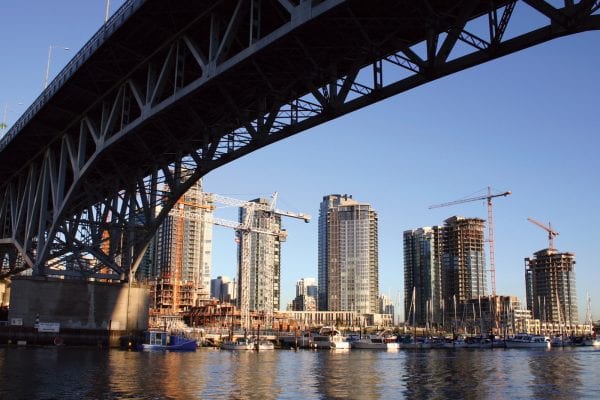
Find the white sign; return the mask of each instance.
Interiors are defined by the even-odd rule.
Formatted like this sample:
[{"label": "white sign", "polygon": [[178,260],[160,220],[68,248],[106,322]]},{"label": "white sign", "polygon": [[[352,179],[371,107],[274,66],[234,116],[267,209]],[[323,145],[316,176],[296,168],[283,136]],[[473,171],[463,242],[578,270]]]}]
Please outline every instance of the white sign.
[{"label": "white sign", "polygon": [[53,332],[58,333],[60,330],[60,323],[42,323],[41,321],[38,325],[38,332]]},{"label": "white sign", "polygon": [[23,324],[23,319],[21,318],[11,318],[10,323],[10,325],[15,326],[22,326]]}]

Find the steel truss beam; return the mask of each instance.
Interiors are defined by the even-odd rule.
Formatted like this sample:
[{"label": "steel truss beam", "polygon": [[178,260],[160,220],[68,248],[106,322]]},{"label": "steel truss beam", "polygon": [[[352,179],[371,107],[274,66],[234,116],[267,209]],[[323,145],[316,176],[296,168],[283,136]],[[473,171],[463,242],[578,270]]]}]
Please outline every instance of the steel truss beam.
[{"label": "steel truss beam", "polygon": [[[371,21],[356,12],[359,2],[339,0],[305,1],[280,0],[218,1],[131,70],[83,114],[73,119],[39,154],[0,187],[0,278],[32,268],[35,273],[128,280],[139,264],[155,232],[179,197],[206,173],[248,153],[312,127],[439,78],[558,37],[600,28],[599,1],[566,1],[560,9],[543,0],[505,1],[455,1],[452,6],[403,5],[408,25],[423,32],[419,41],[406,33],[397,21]],[[315,43],[303,39],[303,30],[318,29],[320,20],[348,27],[359,33],[351,52],[342,53],[336,40]],[[545,17],[546,25],[507,38],[511,20],[519,8],[532,10]],[[294,71],[294,64],[310,65],[310,70]],[[281,48],[289,50],[283,58]]]}]

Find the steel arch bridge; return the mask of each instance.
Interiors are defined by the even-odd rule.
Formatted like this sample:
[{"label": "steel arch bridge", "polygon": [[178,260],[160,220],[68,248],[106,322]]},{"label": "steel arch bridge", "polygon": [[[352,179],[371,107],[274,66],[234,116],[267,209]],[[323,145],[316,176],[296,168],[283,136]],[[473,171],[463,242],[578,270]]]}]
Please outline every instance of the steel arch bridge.
[{"label": "steel arch bridge", "polygon": [[[156,230],[180,196],[206,173],[253,151],[327,121],[447,75],[559,37],[600,28],[600,0],[560,1],[442,0],[129,0],[86,44],[0,141],[0,279],[32,268],[34,274],[125,280],[136,270]],[[520,31],[513,21],[526,14],[529,25]]]}]

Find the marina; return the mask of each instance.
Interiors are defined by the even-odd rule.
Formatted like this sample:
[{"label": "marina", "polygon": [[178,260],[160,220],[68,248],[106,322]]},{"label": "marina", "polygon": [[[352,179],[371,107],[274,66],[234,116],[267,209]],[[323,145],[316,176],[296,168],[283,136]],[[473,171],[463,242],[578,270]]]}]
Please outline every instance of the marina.
[{"label": "marina", "polygon": [[202,329],[188,329],[184,336],[195,341],[198,347],[211,347],[226,350],[263,350],[286,349],[339,350],[381,350],[396,351],[400,350],[475,349],[533,348],[545,348],[590,347],[600,349],[600,339],[593,334],[588,334],[573,336],[551,337],[547,335],[539,334],[519,333],[502,337],[495,335],[468,335],[462,334],[454,336],[447,334],[438,336],[406,334],[388,329],[361,333],[354,330],[345,331],[329,326],[307,331],[282,332],[272,331],[257,331],[247,335],[245,331],[227,331],[226,335]]}]

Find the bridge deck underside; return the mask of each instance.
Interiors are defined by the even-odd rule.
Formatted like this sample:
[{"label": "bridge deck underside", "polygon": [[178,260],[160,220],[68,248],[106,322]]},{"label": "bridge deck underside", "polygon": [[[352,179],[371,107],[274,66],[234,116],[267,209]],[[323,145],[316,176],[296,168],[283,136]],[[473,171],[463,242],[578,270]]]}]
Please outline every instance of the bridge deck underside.
[{"label": "bridge deck underside", "polygon": [[[429,2],[435,13],[419,2],[365,1],[356,0],[346,2],[277,39],[266,48],[236,63],[216,77],[210,79],[167,109],[147,120],[131,134],[124,136],[110,151],[105,153],[92,179],[96,188],[106,181],[113,190],[115,177],[107,173],[106,165],[117,164],[122,170],[142,168],[159,160],[172,161],[183,151],[200,147],[201,134],[222,135],[254,119],[258,100],[267,110],[275,102],[284,102],[308,92],[307,86],[319,87],[361,65],[422,41],[426,35],[428,23],[435,22],[437,30],[445,31],[461,9],[461,2]],[[173,39],[183,33],[198,40],[209,40],[210,11],[215,9],[225,16],[236,2],[179,1],[148,1],[121,30],[117,31],[62,88],[0,155],[0,177],[7,179],[24,160],[30,160],[50,142],[58,140],[62,131],[79,129],[78,118],[93,109],[110,90],[126,79],[145,79],[147,61],[164,55]],[[263,26],[275,30],[286,22],[285,10],[274,1],[271,6],[263,7]],[[240,43],[236,49],[235,41],[228,53],[234,55],[245,48],[244,38],[236,38]],[[472,11],[476,16],[485,10],[485,5]],[[207,52],[210,44],[199,42],[199,46]],[[190,76],[195,72],[191,61]]]},{"label": "bridge deck underside", "polygon": [[[517,2],[472,0],[423,2],[379,0],[129,0],[124,7],[133,7],[122,24],[107,32],[100,30],[92,47],[85,47],[65,69],[70,73],[68,80],[55,80],[34,104],[37,112],[25,114],[0,144],[0,258],[15,264],[17,251],[27,265],[44,265],[50,258],[60,265],[65,256],[78,263],[89,255],[96,258],[94,272],[105,266],[122,275],[138,264],[152,236],[175,202],[192,184],[209,171],[264,146],[403,91],[472,66],[560,36],[600,28],[598,0],[570,2],[560,10],[541,0],[523,0],[546,19],[548,24],[507,40],[502,38]],[[466,29],[465,25],[481,16],[479,37]],[[461,41],[469,50],[454,56],[453,51]],[[384,65],[394,67],[391,79],[383,74]]]}]

